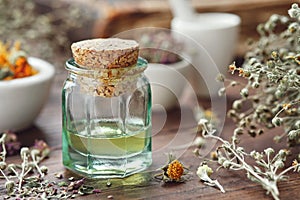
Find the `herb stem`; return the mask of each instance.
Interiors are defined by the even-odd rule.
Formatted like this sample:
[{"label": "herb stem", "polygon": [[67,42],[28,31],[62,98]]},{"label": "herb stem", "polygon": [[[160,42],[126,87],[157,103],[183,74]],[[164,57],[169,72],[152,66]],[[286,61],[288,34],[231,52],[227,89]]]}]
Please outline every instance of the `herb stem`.
[{"label": "herb stem", "polygon": [[36,159],[36,154],[31,154],[31,156],[33,163],[35,166],[38,172],[41,176],[43,178],[45,174],[43,173],[38,165],[38,161]]},{"label": "herb stem", "polygon": [[1,158],[4,163],[6,158],[6,152],[7,154],[5,144],[6,135],[7,134],[3,133],[0,139],[0,142],[2,146]]},{"label": "herb stem", "polygon": [[25,173],[24,171],[23,177],[27,177],[26,176],[30,171],[31,173],[32,167],[29,167]]},{"label": "herb stem", "polygon": [[[202,135],[207,138],[212,138],[217,140],[223,143],[226,147],[229,152],[230,150],[230,153],[234,154],[238,161],[242,163],[241,167],[244,169],[254,177],[262,184],[264,188],[268,188],[268,191],[270,191],[274,197],[279,195],[278,189],[276,184],[271,184],[270,186],[268,179],[265,179],[263,178],[253,171],[253,168],[244,161],[235,150],[231,148],[229,142],[228,142],[221,138],[213,135],[211,133],[215,132],[213,131],[209,131],[207,124],[203,123],[202,122],[203,128]],[[232,165],[233,163],[236,164],[234,162],[230,161]]]},{"label": "herb stem", "polygon": [[6,176],[2,169],[0,169],[0,171],[5,179],[7,180],[5,181],[9,181],[8,177]]},{"label": "herb stem", "polygon": [[19,183],[18,188],[19,192],[21,191],[22,187],[23,180],[27,172],[25,174],[25,171],[28,165],[28,148],[22,148],[21,151],[21,155],[23,162],[22,160],[21,168],[21,172],[19,178]]},{"label": "herb stem", "polygon": [[294,165],[287,168],[280,173],[278,174],[276,179],[280,178],[281,177],[288,172],[293,169],[298,169],[296,168],[300,167],[300,166],[299,162],[297,165]]},{"label": "herb stem", "polygon": [[18,177],[19,174],[18,173],[12,166],[10,169],[15,175],[15,177]]}]

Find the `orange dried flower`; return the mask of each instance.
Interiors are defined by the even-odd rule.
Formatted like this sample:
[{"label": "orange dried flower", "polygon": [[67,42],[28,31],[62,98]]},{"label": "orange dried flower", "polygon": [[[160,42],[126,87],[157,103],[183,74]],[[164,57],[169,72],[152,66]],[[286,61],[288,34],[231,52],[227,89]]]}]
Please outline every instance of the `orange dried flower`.
[{"label": "orange dried flower", "polygon": [[172,162],[168,164],[167,172],[166,172],[168,176],[171,180],[174,180],[179,181],[184,172],[184,170],[183,165],[177,160],[176,160],[172,161]]},{"label": "orange dried flower", "polygon": [[21,50],[21,46],[19,42],[15,42],[13,46],[14,47],[9,48],[9,45],[5,44],[0,41],[0,73],[2,69],[6,70],[4,74],[0,75],[0,80],[11,80],[17,78],[21,78],[31,76],[37,73],[37,70],[36,70],[29,64],[25,55]]},{"label": "orange dried flower", "polygon": [[233,64],[229,65],[229,70],[233,72],[236,70],[236,66],[234,62]]},{"label": "orange dried flower", "polygon": [[0,65],[6,65],[7,63],[7,61],[4,55],[0,55]]},{"label": "orange dried flower", "polygon": [[216,151],[212,151],[210,154],[210,158],[213,160],[218,160],[218,153]]},{"label": "orange dried flower", "polygon": [[293,166],[294,166],[298,165],[298,161],[297,160],[293,160],[292,165]]},{"label": "orange dried flower", "polygon": [[25,57],[18,57],[16,61],[15,60],[15,65],[18,66],[25,66],[27,63],[27,61]]},{"label": "orange dried flower", "polygon": [[173,182],[182,183],[186,181],[187,180],[185,176],[188,175],[188,168],[187,168],[180,162],[172,154],[168,154],[169,159],[167,164],[160,169],[164,171],[163,172],[155,175],[154,178],[163,181],[164,183]]},{"label": "orange dried flower", "polygon": [[283,109],[285,109],[286,110],[291,108],[291,104],[287,103],[282,105]]},{"label": "orange dried flower", "polygon": [[239,75],[243,75],[244,73],[244,69],[240,68],[239,71]]}]

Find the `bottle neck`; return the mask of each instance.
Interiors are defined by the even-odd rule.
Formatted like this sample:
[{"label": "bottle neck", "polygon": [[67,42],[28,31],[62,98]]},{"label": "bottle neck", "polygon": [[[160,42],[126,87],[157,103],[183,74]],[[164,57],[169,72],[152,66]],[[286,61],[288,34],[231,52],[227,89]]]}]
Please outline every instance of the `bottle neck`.
[{"label": "bottle neck", "polygon": [[66,70],[68,70],[70,74],[75,74],[78,76],[82,76],[90,78],[98,79],[99,80],[112,81],[121,79],[122,80],[128,78],[132,78],[140,76],[144,72],[147,67],[147,63],[148,64],[146,60],[142,58],[139,58],[137,63],[134,65],[128,67],[118,68],[102,68],[104,69],[98,68],[88,69],[83,66],[79,66],[74,60],[75,59],[69,59],[66,63]]},{"label": "bottle neck", "polygon": [[141,58],[139,58],[137,63],[133,66],[121,68],[101,69],[86,69],[80,66],[75,63],[74,59],[71,59],[66,62],[66,68],[69,73],[69,77],[77,82],[81,86],[81,91],[87,93],[91,95],[98,96],[109,97],[118,96],[123,93],[136,89],[136,84],[139,78],[143,76],[144,72],[147,67],[147,61]]}]

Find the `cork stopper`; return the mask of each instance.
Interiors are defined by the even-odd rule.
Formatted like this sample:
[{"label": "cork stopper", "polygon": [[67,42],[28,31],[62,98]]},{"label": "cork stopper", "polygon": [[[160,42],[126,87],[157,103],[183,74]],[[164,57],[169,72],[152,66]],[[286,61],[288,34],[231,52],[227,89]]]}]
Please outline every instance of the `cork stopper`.
[{"label": "cork stopper", "polygon": [[138,58],[139,50],[139,45],[136,41],[132,40],[128,40],[116,38],[98,38],[96,39],[92,39],[80,41],[72,44],[71,48],[75,62],[83,68],[90,69],[103,69],[122,68],[131,66],[136,64]]},{"label": "cork stopper", "polygon": [[72,44],[71,48],[74,60],[69,63],[67,61],[67,66],[72,64],[75,60],[75,65],[88,71],[88,73],[85,73],[78,77],[78,81],[80,84],[80,88],[82,92],[95,96],[105,97],[106,98],[115,97],[128,92],[132,92],[136,89],[137,77],[147,68],[147,61],[141,58],[138,58],[139,50],[139,44],[135,41],[116,38],[100,38],[96,39],[92,39],[80,41]]}]

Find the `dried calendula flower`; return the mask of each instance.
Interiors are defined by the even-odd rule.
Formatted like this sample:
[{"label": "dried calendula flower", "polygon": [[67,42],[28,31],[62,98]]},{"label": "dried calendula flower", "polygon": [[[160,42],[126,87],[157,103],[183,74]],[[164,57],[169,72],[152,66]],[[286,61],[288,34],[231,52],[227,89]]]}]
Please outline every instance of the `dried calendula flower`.
[{"label": "dried calendula flower", "polygon": [[183,175],[184,170],[183,165],[177,160],[175,160],[168,164],[168,165],[166,173],[169,179],[170,178],[172,180],[178,181],[180,180],[182,175]]},{"label": "dried calendula flower", "polygon": [[9,45],[5,44],[0,41],[0,80],[9,80],[13,79],[26,77],[34,75],[38,73],[28,62],[27,60],[27,56],[25,52],[21,50],[21,46],[19,42],[15,42],[13,46],[11,48]]},{"label": "dried calendula flower", "polygon": [[184,182],[185,180],[184,176],[186,173],[186,169],[182,163],[171,154],[169,156],[169,161],[167,165],[166,165],[162,168],[160,168],[164,171],[160,174],[155,175],[155,178],[162,180],[164,182]]}]

